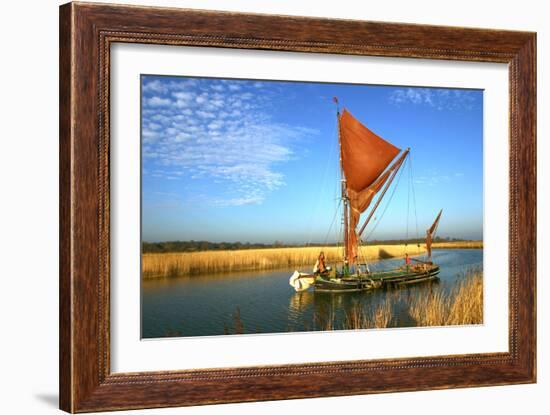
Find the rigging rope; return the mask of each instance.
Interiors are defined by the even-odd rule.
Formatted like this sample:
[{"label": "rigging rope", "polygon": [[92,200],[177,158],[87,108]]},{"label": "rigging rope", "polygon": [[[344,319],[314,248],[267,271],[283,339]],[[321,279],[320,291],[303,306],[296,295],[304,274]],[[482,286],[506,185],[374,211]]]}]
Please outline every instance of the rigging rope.
[{"label": "rigging rope", "polygon": [[416,234],[417,246],[418,256],[421,252],[420,247],[419,237],[418,226],[418,221],[416,204],[416,200],[414,184],[413,172],[412,165],[412,157],[410,154],[409,166],[410,186],[412,190],[413,199],[413,203],[415,219]]},{"label": "rigging rope", "polygon": [[392,190],[390,197],[387,201],[381,215],[376,219],[376,222],[374,226],[369,233],[363,240],[366,241],[370,238],[380,222],[388,208],[395,194],[397,188],[399,184],[401,177],[403,173],[403,169],[401,169],[398,173],[396,182]]},{"label": "rigging rope", "polygon": [[[313,212],[309,219],[309,226],[308,245],[311,243],[313,235],[313,223],[314,219],[317,215],[318,210],[321,200],[322,195],[323,197],[327,177],[327,173],[331,164],[334,152],[335,146],[334,143],[330,148],[329,152],[323,172],[321,184],[320,191],[318,192],[317,201],[314,206]],[[315,187],[318,189],[320,187]]]},{"label": "rigging rope", "polygon": [[[410,210],[410,201],[411,185],[410,176],[411,178],[410,171],[410,167],[409,169],[409,180],[407,186],[407,204],[406,225],[406,234],[404,248],[404,253],[407,254],[408,252],[409,226]],[[410,163],[409,159],[407,159],[407,167],[409,167]]]},{"label": "rigging rope", "polygon": [[337,207],[333,216],[333,218],[330,225],[324,240],[324,244],[326,245],[328,241],[329,236],[336,219],[339,209],[341,203],[341,199],[340,198],[340,203],[338,203]]}]

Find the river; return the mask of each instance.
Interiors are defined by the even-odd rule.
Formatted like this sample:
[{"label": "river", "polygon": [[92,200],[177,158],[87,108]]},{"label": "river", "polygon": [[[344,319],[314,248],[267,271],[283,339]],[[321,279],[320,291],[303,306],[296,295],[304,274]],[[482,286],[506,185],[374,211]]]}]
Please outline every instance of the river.
[{"label": "river", "polygon": [[[141,319],[142,338],[205,336],[232,334],[274,333],[324,329],[327,315],[339,322],[352,304],[360,304],[364,307],[373,309],[388,298],[390,290],[382,289],[356,293],[323,293],[305,292],[297,293],[288,285],[288,280],[294,269],[287,270],[243,272],[142,280]],[[480,249],[434,250],[433,259],[441,268],[439,280],[435,285],[447,291],[452,289],[468,270],[482,268],[484,252]],[[427,283],[404,288],[392,289],[391,295],[404,297],[435,288],[433,283]],[[400,308],[400,301],[394,303],[395,326],[404,327],[415,325]],[[371,270],[390,269],[403,264],[403,259],[387,259],[371,263]]]}]

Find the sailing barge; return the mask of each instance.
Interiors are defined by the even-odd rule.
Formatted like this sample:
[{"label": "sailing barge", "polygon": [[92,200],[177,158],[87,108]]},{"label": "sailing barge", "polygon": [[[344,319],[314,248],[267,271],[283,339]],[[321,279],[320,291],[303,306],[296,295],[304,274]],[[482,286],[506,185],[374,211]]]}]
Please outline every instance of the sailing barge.
[{"label": "sailing barge", "polygon": [[[356,291],[376,289],[384,286],[412,284],[435,279],[441,270],[432,260],[431,253],[431,244],[438,226],[442,211],[437,216],[434,222],[426,232],[426,242],[427,256],[422,260],[413,258],[413,262],[392,270],[386,271],[371,272],[366,261],[362,261],[359,254],[362,235],[391,184],[410,153],[409,147],[403,151],[377,135],[360,122],[346,109],[341,112],[337,109],[338,137],[340,152],[341,201],[343,209],[343,257],[339,267],[316,270],[312,273],[303,273],[296,270],[290,278],[289,283],[297,292],[313,287],[314,291],[327,292]],[[362,225],[359,229],[360,216],[368,210],[377,194],[378,197],[368,213]],[[334,101],[338,105],[336,97]]]}]

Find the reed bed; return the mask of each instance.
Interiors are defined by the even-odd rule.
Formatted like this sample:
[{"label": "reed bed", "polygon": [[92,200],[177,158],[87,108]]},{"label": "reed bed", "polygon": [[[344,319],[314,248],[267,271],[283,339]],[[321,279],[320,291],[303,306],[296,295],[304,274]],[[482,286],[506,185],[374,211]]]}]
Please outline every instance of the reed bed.
[{"label": "reed bed", "polygon": [[450,242],[437,242],[432,244],[433,249],[483,249],[483,241],[452,241]]},{"label": "reed bed", "polygon": [[466,273],[458,284],[449,294],[445,294],[441,289],[437,289],[425,295],[413,297],[409,303],[409,313],[416,322],[418,326],[439,326],[452,325],[481,324],[483,321],[483,281],[482,272],[478,271],[471,271]]},{"label": "reed bed", "polygon": [[373,310],[368,310],[357,303],[352,306],[350,310],[345,313],[344,319],[342,324],[342,328],[348,330],[362,329],[379,328],[385,328],[390,327],[393,320],[393,312],[392,314],[393,301],[392,296],[388,293],[385,300]]},{"label": "reed bed", "polygon": [[[144,278],[152,278],[224,272],[279,269],[293,267],[307,269],[312,268],[321,250],[325,253],[326,261],[328,266],[342,259],[342,247],[329,246],[331,247],[299,247],[209,251],[174,253],[146,253],[142,255],[142,273]],[[360,247],[360,257],[367,261],[399,257],[403,257],[407,251],[412,255],[422,254],[426,251],[425,244],[420,244],[420,246],[400,244],[368,246]],[[482,248],[482,241],[459,241],[457,242],[440,242],[433,245],[433,249],[447,249]]]},{"label": "reed bed", "polygon": [[[384,301],[373,310],[366,309],[359,304],[354,304],[345,314],[342,325],[342,329],[350,330],[379,328],[398,327],[398,322],[394,319],[393,312],[394,306],[401,301],[405,301],[405,310],[409,315],[414,326],[439,326],[479,324],[483,323],[483,273],[478,270],[471,270],[464,274],[454,289],[449,293],[444,292],[441,288],[434,287],[429,291],[419,292],[405,300],[399,294],[399,290],[394,290],[393,293],[388,292]],[[328,331],[335,326],[334,322],[326,325]]]},{"label": "reed bed", "polygon": [[[321,250],[325,253],[327,265],[334,263],[342,258],[342,249],[338,247],[294,247],[292,248],[276,248],[241,250],[207,251],[176,253],[148,253],[142,255],[142,270],[144,278],[166,277],[184,275],[195,275],[203,273],[211,273],[254,270],[267,270],[294,267],[312,268]],[[405,252],[405,245],[379,245],[362,247],[361,254],[368,261],[403,256]]]}]

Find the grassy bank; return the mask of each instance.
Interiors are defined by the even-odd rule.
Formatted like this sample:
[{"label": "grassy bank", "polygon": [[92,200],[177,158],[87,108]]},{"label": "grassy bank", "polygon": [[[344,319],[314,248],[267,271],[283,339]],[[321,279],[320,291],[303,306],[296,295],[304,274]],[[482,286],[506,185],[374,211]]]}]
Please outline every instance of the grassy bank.
[{"label": "grassy bank", "polygon": [[347,312],[344,320],[342,329],[360,329],[398,327],[392,315],[393,301],[405,301],[405,309],[414,322],[414,326],[438,326],[479,324],[483,323],[483,275],[481,271],[473,271],[466,273],[450,294],[437,287],[429,291],[418,292],[413,296],[404,300],[388,294],[385,301],[374,310],[367,311],[358,306]]},{"label": "grassy bank", "polygon": [[428,295],[422,296],[418,296],[412,299],[409,305],[409,312],[416,322],[418,326],[441,326],[450,325],[481,324],[483,315],[483,280],[481,272],[467,273],[450,294],[446,294],[440,290],[436,290]]},{"label": "grassy bank", "polygon": [[[167,277],[181,275],[195,275],[203,273],[213,273],[252,270],[267,270],[291,267],[310,269],[316,261],[320,251],[324,251],[328,265],[342,259],[342,248],[333,246],[331,247],[302,247],[212,251],[187,252],[179,253],[147,253],[142,255],[142,269],[144,278]],[[405,250],[405,245],[380,245],[361,247],[361,256],[368,261],[404,256]],[[434,243],[434,249],[441,248],[471,248],[480,246],[471,246],[475,243],[467,242]],[[425,252],[425,245],[421,245],[419,249],[415,246],[408,245],[408,252],[413,255]]]}]

